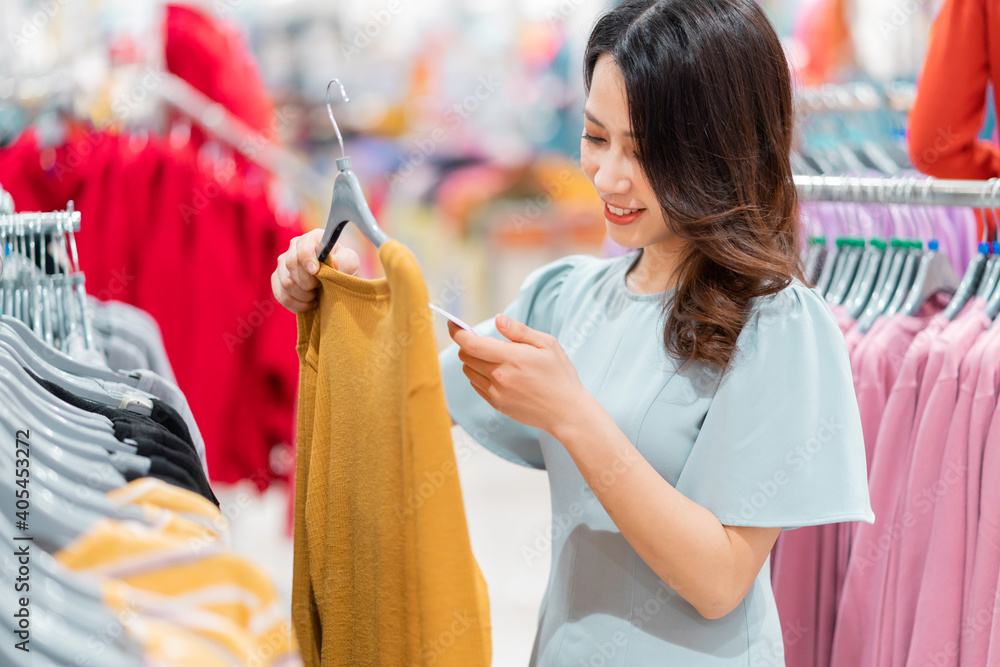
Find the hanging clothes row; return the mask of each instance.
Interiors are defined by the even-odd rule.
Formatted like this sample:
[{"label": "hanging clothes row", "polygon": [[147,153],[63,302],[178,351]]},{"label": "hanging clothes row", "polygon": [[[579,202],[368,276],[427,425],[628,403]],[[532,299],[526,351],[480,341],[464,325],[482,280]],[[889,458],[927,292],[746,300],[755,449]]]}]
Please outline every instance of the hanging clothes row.
[{"label": "hanging clothes row", "polygon": [[0,184],[13,195],[20,210],[59,210],[72,199],[88,223],[76,237],[82,270],[86,272],[92,294],[102,301],[120,301],[148,311],[157,322],[176,377],[203,432],[212,480],[231,483],[250,478],[263,490],[275,479],[289,479],[292,467],[273,468],[273,448],[294,443],[297,362],[294,352],[295,318],[274,304],[269,289],[273,260],[302,229],[298,213],[286,213],[273,203],[265,176],[248,168],[236,172],[206,150],[199,150],[176,133],[166,139],[147,133],[114,133],[67,120],[64,142],[49,146],[41,132],[29,127],[14,143],[0,151]]},{"label": "hanging clothes row", "polygon": [[803,223],[814,231],[803,256],[807,276],[827,298],[847,339],[865,440],[874,524],[848,523],[782,532],[772,552],[772,581],[780,616],[786,623],[786,664],[790,667],[919,667],[927,664],[976,667],[1000,664],[1000,618],[995,601],[1000,570],[1000,412],[997,400],[1000,383],[1000,326],[994,323],[1000,308],[1000,243],[981,242],[959,277],[952,268],[961,251],[945,257],[939,235],[949,231],[949,220],[963,226],[956,239],[975,228],[975,216],[950,217],[949,207],[996,207],[1000,202],[1000,182],[796,177],[801,197],[808,201],[835,201],[841,204],[803,204]]},{"label": "hanging clothes row", "polygon": [[75,247],[81,214],[72,210],[42,214],[10,214],[9,197],[0,196],[8,211],[0,214],[0,246],[3,260],[0,287],[0,427],[6,444],[0,448],[0,531],[2,572],[22,574],[18,607],[4,615],[3,626],[15,639],[0,646],[0,663],[54,666],[96,661],[105,666],[198,665],[210,666],[300,664],[289,617],[268,575],[255,564],[232,553],[227,523],[209,484],[201,436],[184,397],[171,380],[146,368],[115,370],[113,347],[132,339],[130,352],[136,360],[170,366],[149,316],[132,307],[109,303],[96,306],[86,298]]}]

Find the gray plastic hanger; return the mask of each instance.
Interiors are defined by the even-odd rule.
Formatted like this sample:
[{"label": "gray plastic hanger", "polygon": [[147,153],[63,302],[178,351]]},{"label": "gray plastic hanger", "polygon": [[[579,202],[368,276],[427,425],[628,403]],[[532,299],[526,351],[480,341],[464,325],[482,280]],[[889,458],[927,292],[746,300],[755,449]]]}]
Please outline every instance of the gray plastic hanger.
[{"label": "gray plastic hanger", "polygon": [[92,377],[134,386],[138,385],[139,379],[138,375],[120,373],[96,366],[83,363],[63,353],[39,338],[37,333],[19,320],[8,316],[0,316],[0,326],[9,326],[28,348],[34,351],[36,355],[58,369],[71,374],[87,377]]},{"label": "gray plastic hanger", "polygon": [[819,275],[816,280],[816,289],[825,297],[828,292],[839,257],[839,247],[834,241],[832,248],[828,240],[825,249],[825,254],[822,259]]},{"label": "gray plastic hanger", "polygon": [[9,356],[9,351],[0,343],[0,378],[8,387],[20,389],[17,398],[37,424],[43,424],[54,432],[63,436],[57,439],[73,451],[86,448],[104,455],[110,451],[134,454],[135,449],[115,439],[113,426],[108,419],[100,415],[90,413],[63,402],[35,382],[16,361]]},{"label": "gray plastic hanger", "polygon": [[[939,249],[936,231],[925,206],[920,206],[921,210],[934,238],[927,242],[927,251],[921,256],[912,287],[901,309],[904,314],[914,316],[930,297],[940,293],[954,294],[959,284],[959,280],[955,273],[950,261]],[[933,178],[929,178],[925,181],[924,200],[922,204],[928,202],[928,191]]]},{"label": "gray plastic hanger", "polygon": [[[861,264],[855,278],[854,283],[846,298],[844,303],[851,318],[856,320],[872,296],[877,280],[887,270],[882,267],[887,264],[886,259],[886,244],[879,239],[871,238],[864,251]],[[859,217],[867,211],[859,207],[855,210]]]},{"label": "gray plastic hanger", "polygon": [[[996,264],[995,257],[990,255],[991,246],[988,242],[989,235],[986,223],[986,211],[982,208],[984,241],[979,244],[977,253],[971,258],[964,275],[955,293],[942,313],[948,320],[953,320],[971,299],[978,295],[979,291],[985,284],[988,275]],[[994,188],[1000,180],[994,177],[989,180],[987,187]]]},{"label": "gray plastic hanger", "polygon": [[[879,222],[881,223],[879,231],[880,237],[876,239],[872,239],[871,244],[879,249],[882,255],[878,271],[869,289],[861,290],[860,298],[856,301],[850,315],[861,327],[861,319],[864,314],[872,312],[878,308],[878,301],[887,283],[892,276],[894,266],[901,268],[902,260],[896,261],[897,254],[897,246],[889,241],[893,236],[889,229],[892,222],[892,232],[895,230],[894,219],[886,208],[880,208]],[[879,185],[880,200],[884,201],[885,185]],[[893,187],[895,181],[891,181],[888,187]]]},{"label": "gray plastic hanger", "polygon": [[[124,486],[127,481],[112,464],[87,459],[65,447],[56,444],[57,440],[53,431],[43,424],[36,423],[27,427],[33,435],[38,435],[39,446],[32,450],[32,458],[40,461],[68,479],[89,485],[96,490],[107,491]],[[22,415],[26,412],[26,408],[8,388],[0,384],[0,424],[5,424],[11,429],[25,429]]]},{"label": "gray plastic hanger", "polygon": [[[101,517],[95,513],[84,510],[62,497],[49,493],[31,494],[30,507],[25,520],[28,526],[26,534],[33,537],[33,542],[50,553],[54,553],[66,547],[83,532],[95,524]],[[5,476],[0,482],[0,509],[7,517],[16,517],[18,509],[16,504],[14,480],[14,468],[6,458],[0,460],[0,472]]]},{"label": "gray plastic hanger", "polygon": [[152,414],[152,403],[145,401],[139,401],[122,406],[122,399],[114,397],[101,387],[82,378],[62,371],[48,363],[38,355],[4,322],[0,325],[0,341],[8,346],[22,364],[40,377],[51,382],[76,395],[112,407],[125,407],[131,411],[148,416]]},{"label": "gray plastic hanger", "polygon": [[329,116],[336,133],[342,155],[336,162],[339,171],[334,181],[333,196],[324,234],[319,245],[318,260],[322,263],[331,252],[347,222],[354,222],[366,237],[378,248],[389,238],[379,226],[370,210],[357,177],[351,169],[351,162],[349,157],[345,155],[342,136],[333,114],[330,99],[330,88],[335,82],[338,86],[344,101],[349,101],[343,86],[337,78],[328,82],[327,93],[327,107]]}]

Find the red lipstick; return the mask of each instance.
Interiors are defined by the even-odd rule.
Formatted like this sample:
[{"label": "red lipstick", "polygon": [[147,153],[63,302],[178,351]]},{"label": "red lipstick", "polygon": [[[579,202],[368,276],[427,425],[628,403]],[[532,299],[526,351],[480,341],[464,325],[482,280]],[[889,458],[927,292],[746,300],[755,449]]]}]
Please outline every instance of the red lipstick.
[{"label": "red lipstick", "polygon": [[614,224],[622,226],[630,224],[636,220],[640,216],[644,213],[645,209],[638,210],[626,215],[618,215],[610,211],[608,204],[604,201],[604,214],[606,219]]}]

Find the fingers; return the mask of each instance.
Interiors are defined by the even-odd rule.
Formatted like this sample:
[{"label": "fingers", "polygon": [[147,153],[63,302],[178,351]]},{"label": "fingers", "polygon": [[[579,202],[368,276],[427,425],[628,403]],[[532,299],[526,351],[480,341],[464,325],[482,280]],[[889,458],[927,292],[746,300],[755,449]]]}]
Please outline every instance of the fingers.
[{"label": "fingers", "polygon": [[490,376],[496,368],[502,364],[485,361],[475,357],[460,349],[458,356],[461,361],[467,366],[484,376]]},{"label": "fingers", "polygon": [[316,301],[312,300],[308,302],[289,296],[282,285],[279,275],[279,270],[276,270],[272,275],[271,279],[273,292],[276,300],[284,307],[293,312],[303,312],[311,309],[316,306]]},{"label": "fingers", "polygon": [[489,400],[488,395],[488,390],[491,385],[489,380],[479,372],[465,364],[463,367],[463,371],[469,380],[471,385],[483,396]]},{"label": "fingers", "polygon": [[285,295],[291,299],[306,303],[311,302],[315,296],[315,291],[319,285],[318,280],[311,276],[305,276],[314,282],[312,289],[303,288],[300,281],[296,281],[290,273],[285,263],[279,263],[276,270],[279,282]]},{"label": "fingers", "polygon": [[331,256],[333,258],[334,266],[337,270],[350,275],[357,275],[360,269],[360,259],[355,251],[343,246],[338,245],[333,248]]},{"label": "fingers", "polygon": [[314,275],[318,270],[318,260],[316,256],[316,246],[320,240],[315,233],[323,230],[316,230],[312,232],[292,239],[288,251],[285,255],[284,268],[291,280],[301,289],[310,292],[316,289],[319,285],[319,281]]}]

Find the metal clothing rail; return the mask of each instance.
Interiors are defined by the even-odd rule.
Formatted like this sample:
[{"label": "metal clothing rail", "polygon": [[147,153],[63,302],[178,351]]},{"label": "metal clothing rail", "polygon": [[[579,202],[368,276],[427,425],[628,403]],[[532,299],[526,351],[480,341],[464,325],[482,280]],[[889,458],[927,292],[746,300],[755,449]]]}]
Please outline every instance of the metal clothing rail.
[{"label": "metal clothing rail", "polygon": [[906,82],[894,82],[881,87],[868,83],[828,84],[817,86],[800,88],[795,93],[794,104],[797,112],[836,112],[889,110],[900,111],[910,111],[916,96],[916,85]]},{"label": "metal clothing rail", "polygon": [[43,212],[0,213],[0,235],[13,234],[79,231],[81,216],[80,211],[75,211],[71,209],[65,211]]},{"label": "metal clothing rail", "polygon": [[1000,208],[1000,179],[995,178],[987,181],[971,180],[942,180],[931,177],[924,178],[904,177],[852,177],[836,176],[832,177],[796,175],[794,181],[801,201],[849,202],[860,203],[939,206],[954,206],[978,208]]}]

